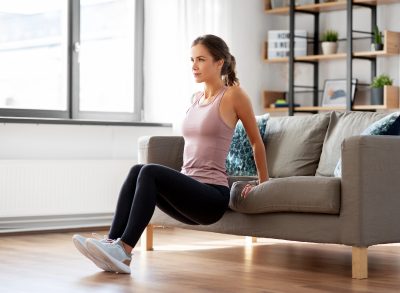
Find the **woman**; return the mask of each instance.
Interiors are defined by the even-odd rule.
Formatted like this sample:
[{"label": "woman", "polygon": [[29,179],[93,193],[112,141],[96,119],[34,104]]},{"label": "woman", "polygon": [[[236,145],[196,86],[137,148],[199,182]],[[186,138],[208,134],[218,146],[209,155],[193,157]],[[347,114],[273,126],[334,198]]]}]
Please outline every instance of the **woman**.
[{"label": "woman", "polygon": [[[249,98],[239,86],[235,70],[236,63],[225,42],[219,37],[212,35],[198,37],[193,43],[191,49],[192,70],[196,83],[204,83],[204,91],[195,94],[193,104],[187,111],[182,130],[185,141],[183,164],[181,172],[157,164],[136,165],[132,168],[120,192],[115,214],[107,239],[100,240],[74,235],[73,240],[78,250],[90,259],[103,270],[121,273],[130,273],[131,252],[152,217],[156,206],[172,217],[184,223],[192,225],[207,225],[217,222],[227,210],[229,201],[229,190],[225,164],[235,126],[239,119],[242,121],[252,146],[260,183],[269,180],[264,145],[258,129]],[[243,188],[242,196],[246,197],[253,187],[250,183]]]}]

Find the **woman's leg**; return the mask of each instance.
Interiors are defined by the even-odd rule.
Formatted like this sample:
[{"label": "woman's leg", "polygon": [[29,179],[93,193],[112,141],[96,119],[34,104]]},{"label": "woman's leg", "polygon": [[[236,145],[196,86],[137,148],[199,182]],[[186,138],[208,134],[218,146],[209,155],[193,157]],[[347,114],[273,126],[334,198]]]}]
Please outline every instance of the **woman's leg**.
[{"label": "woman's leg", "polygon": [[[118,272],[129,273],[130,271],[129,267],[127,266],[131,258],[127,253],[119,251],[120,259],[116,261],[114,258],[104,256],[107,255],[103,251],[99,252],[99,249],[111,246],[112,242],[106,239],[98,240],[90,238],[86,238],[79,235],[73,235],[73,241],[78,250],[85,256],[94,262],[101,270]],[[128,220],[132,203],[135,193],[137,177],[143,165],[134,165],[131,169],[121,189],[118,200],[116,210],[111,227],[108,238],[112,239],[116,239],[121,237],[126,227]],[[119,263],[123,260],[124,264]],[[88,247],[91,246],[92,250]],[[118,251],[118,246],[116,250]]]},{"label": "woman's leg", "polygon": [[116,239],[121,237],[127,225],[131,208],[135,193],[137,179],[140,171],[144,165],[142,164],[137,164],[131,168],[125,181],[122,186],[119,196],[116,208],[111,227],[109,233],[108,238],[112,239]]},{"label": "woman's leg", "polygon": [[[93,261],[104,270],[122,273],[130,273],[131,251],[136,244],[153,215],[156,204],[170,215],[187,223],[194,224],[210,224],[220,219],[228,207],[229,199],[229,188],[221,186],[212,186],[201,183],[168,167],[152,164],[133,167],[123,187],[118,201],[116,213],[110,233],[110,238],[116,237],[121,238],[114,241],[100,241],[91,238],[84,241],[88,254],[97,261]],[[116,236],[125,225],[122,236]]]},{"label": "woman's leg", "polygon": [[[112,224],[109,233],[108,238],[112,239],[116,239],[121,237],[127,225],[128,220],[131,208],[135,193],[137,179],[140,171],[144,165],[142,164],[137,164],[131,168],[129,173],[122,186],[119,196]],[[179,213],[170,208],[170,204],[160,197],[157,204],[161,210],[167,213],[171,216],[180,221],[187,224],[197,224]]]},{"label": "woman's leg", "polygon": [[198,225],[198,223],[197,223],[185,216],[175,209],[175,207],[170,204],[161,194],[158,194],[156,202],[156,206],[165,213],[177,220],[183,223],[190,225]]},{"label": "woman's leg", "polygon": [[216,188],[199,182],[175,170],[164,166],[153,164],[147,164],[141,168],[137,180],[136,188],[127,225],[125,230],[121,237],[122,241],[132,247],[134,247],[148,224],[154,212],[155,207],[158,202],[160,203],[160,208],[173,217],[175,216],[179,221],[179,217],[183,217],[189,220],[195,224],[210,224],[215,222],[220,219],[228,207],[229,199],[229,192],[223,194]]}]

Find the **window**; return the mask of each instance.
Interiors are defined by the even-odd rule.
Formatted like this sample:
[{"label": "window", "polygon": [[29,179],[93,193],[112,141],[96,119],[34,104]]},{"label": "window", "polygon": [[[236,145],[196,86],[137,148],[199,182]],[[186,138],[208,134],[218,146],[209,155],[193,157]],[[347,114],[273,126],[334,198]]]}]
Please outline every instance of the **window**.
[{"label": "window", "polygon": [[[66,90],[67,82],[67,72],[66,68],[67,58],[67,17],[65,1],[60,0],[50,1],[35,1],[35,5],[25,1],[6,1],[2,0],[0,6],[0,108],[20,109],[67,110]],[[26,2],[21,7],[18,2]]]},{"label": "window", "polygon": [[141,98],[142,67],[141,62],[141,39],[143,35],[143,1],[121,0],[0,0],[0,116],[48,117],[107,120],[139,121],[142,103]]}]

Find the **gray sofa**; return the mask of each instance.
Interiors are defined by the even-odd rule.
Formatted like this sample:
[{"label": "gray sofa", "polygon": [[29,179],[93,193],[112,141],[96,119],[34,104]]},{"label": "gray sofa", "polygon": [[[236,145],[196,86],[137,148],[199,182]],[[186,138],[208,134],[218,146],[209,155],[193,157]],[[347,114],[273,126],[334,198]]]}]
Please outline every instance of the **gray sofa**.
[{"label": "gray sofa", "polygon": [[[365,112],[331,112],[322,114],[286,117],[271,117],[268,122],[264,141],[266,148],[269,173],[272,179],[256,187],[244,201],[240,196],[240,190],[245,181],[254,180],[256,177],[230,177],[231,193],[230,208],[217,223],[206,226],[197,225],[193,226],[178,222],[157,209],[142,239],[146,244],[147,249],[152,249],[152,225],[159,225],[239,235],[309,242],[341,244],[352,246],[353,266],[352,277],[359,279],[367,278],[367,248],[371,245],[400,242],[400,145],[400,138],[396,136],[360,136],[361,132],[369,125],[388,114]],[[180,171],[184,142],[182,137],[152,136],[139,139],[139,163],[160,163]],[[342,158],[342,178],[334,177],[334,169],[340,157]]]}]

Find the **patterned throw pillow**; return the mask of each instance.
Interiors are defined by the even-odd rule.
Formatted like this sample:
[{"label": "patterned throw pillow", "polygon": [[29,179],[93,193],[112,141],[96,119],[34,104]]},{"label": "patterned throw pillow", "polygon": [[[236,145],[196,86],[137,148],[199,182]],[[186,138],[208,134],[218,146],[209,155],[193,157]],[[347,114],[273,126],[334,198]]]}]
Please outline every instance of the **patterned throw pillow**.
[{"label": "patterned throw pillow", "polygon": [[[377,121],[373,123],[362,132],[361,135],[400,135],[400,112],[394,112]],[[342,173],[341,166],[341,157],[339,160],[334,171],[334,177],[341,177]]]},{"label": "patterned throw pillow", "polygon": [[[257,176],[257,171],[255,163],[253,156],[253,150],[244,127],[241,121],[238,121],[233,135],[232,140],[226,161],[226,168],[228,176]],[[269,117],[269,113],[260,116],[256,116],[257,125],[260,132],[262,138],[264,138],[267,121]]]}]

